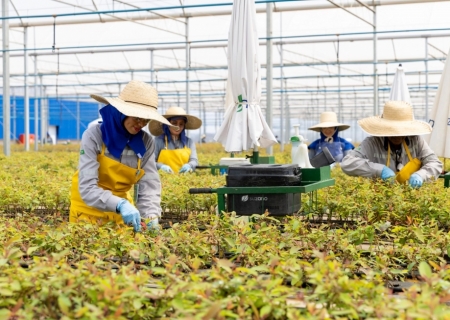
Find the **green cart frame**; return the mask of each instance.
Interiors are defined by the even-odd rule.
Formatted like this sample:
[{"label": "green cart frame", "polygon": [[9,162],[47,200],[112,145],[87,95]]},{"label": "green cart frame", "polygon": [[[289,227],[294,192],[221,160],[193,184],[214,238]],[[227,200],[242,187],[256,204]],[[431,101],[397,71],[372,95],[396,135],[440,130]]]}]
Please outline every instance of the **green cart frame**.
[{"label": "green cart frame", "polygon": [[260,187],[231,187],[207,188],[194,188],[189,190],[190,194],[211,193],[216,193],[218,197],[218,209],[219,213],[226,212],[226,199],[225,195],[254,194],[284,194],[299,193],[301,194],[310,193],[310,206],[317,205],[317,190],[335,185],[335,180],[331,178],[330,166],[318,168],[301,168],[302,174],[301,186],[282,186]]}]

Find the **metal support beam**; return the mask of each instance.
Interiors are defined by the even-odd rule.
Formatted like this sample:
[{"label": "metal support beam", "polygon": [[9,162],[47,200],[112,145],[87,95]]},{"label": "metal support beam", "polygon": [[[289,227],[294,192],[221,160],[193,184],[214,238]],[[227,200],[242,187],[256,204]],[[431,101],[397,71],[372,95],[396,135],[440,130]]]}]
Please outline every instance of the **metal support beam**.
[{"label": "metal support beam", "polygon": [[154,50],[150,50],[150,74],[150,81],[152,86],[155,86],[155,78],[154,61]]},{"label": "metal support beam", "polygon": [[[163,19],[173,19],[190,17],[190,18],[210,16],[227,16],[231,15],[231,9],[221,10],[208,10],[194,12],[191,10],[186,14],[181,13],[160,15],[136,15],[127,17],[127,21],[136,21],[141,20],[145,21]],[[337,8],[336,6],[328,3],[321,3],[317,4],[312,1],[308,1],[300,5],[290,6],[278,6],[274,8],[274,12],[302,11],[309,10],[320,10]],[[383,0],[382,2],[378,0],[375,5],[380,6],[411,4],[441,2],[450,0]],[[10,28],[14,28],[28,26],[53,26],[53,16],[49,16],[49,19],[44,21],[35,21],[28,23],[15,22],[10,24]],[[89,18],[82,19],[78,18],[70,19],[65,18],[58,21],[58,25],[80,24],[99,23],[99,18]],[[372,0],[359,1],[359,5],[355,5],[352,1],[341,6],[345,8],[352,8],[364,5],[363,3],[369,6],[373,4]],[[120,22],[117,17],[102,17],[104,23],[116,22]],[[153,11],[162,9],[160,8],[140,8],[142,9],[128,10],[128,12],[135,11]],[[84,15],[102,14],[111,13],[117,13],[118,10],[106,12],[85,12]],[[208,7],[222,5],[215,2],[214,4],[209,4],[195,5],[195,7]],[[265,13],[265,8],[260,7],[256,9],[256,13]],[[17,19],[24,19],[28,16],[21,16],[13,18]],[[174,8],[187,8],[190,6],[179,6]],[[281,1],[273,0],[273,2],[287,2],[282,0]],[[233,2],[228,2],[227,5],[231,6]],[[256,1],[256,3],[265,3],[262,1]]]},{"label": "metal support beam", "polygon": [[29,143],[30,131],[30,119],[29,90],[27,81],[28,67],[28,56],[27,52],[28,34],[28,28],[24,26],[24,120],[25,142],[25,151],[29,151],[30,147]]},{"label": "metal support beam", "polygon": [[377,8],[375,5],[375,0],[373,0],[373,8],[374,6],[373,19],[374,23],[373,24],[373,29],[374,33],[373,38],[373,53],[374,57],[373,62],[374,72],[374,76],[373,80],[374,84],[374,115],[379,115],[379,103],[378,99],[379,97],[378,88],[379,84],[378,75],[377,62],[378,64],[377,55]]},{"label": "metal support beam", "polygon": [[186,69],[186,113],[189,114],[190,100],[190,83],[189,79],[190,77],[189,73],[190,65],[190,53],[189,32],[189,18],[186,18]]},{"label": "metal support beam", "polygon": [[426,83],[425,96],[425,118],[427,122],[429,119],[428,113],[429,109],[429,86],[428,59],[428,38],[425,38],[425,79]]},{"label": "metal support beam", "polygon": [[284,141],[285,143],[284,134],[284,84],[283,63],[283,46],[281,43],[280,48],[280,130],[279,134],[280,144],[280,151],[283,152],[284,150]]},{"label": "metal support beam", "polygon": [[[266,17],[267,25],[266,23],[267,41],[266,50],[267,54],[266,69],[266,120],[268,125],[271,130],[273,126],[272,119],[272,109],[273,97],[272,93],[273,87],[272,88],[273,66],[272,48],[273,44],[272,36],[273,30],[273,20],[272,16],[273,10],[273,3],[266,3]],[[273,147],[271,146],[266,148],[266,152],[269,156],[273,154]]]},{"label": "metal support beam", "polygon": [[[10,71],[9,48],[9,20],[5,18],[2,22],[3,62],[3,150],[5,156],[10,156],[11,152],[10,147]],[[8,5],[10,0],[2,0],[2,15],[4,18],[8,17],[9,11]]]},{"label": "metal support beam", "polygon": [[38,83],[37,77],[38,71],[37,66],[38,58],[39,57],[35,56],[34,65],[34,115],[34,127],[35,137],[34,141],[35,143],[34,150],[38,152],[39,124],[38,125],[39,118],[39,107],[38,94],[37,81]]}]

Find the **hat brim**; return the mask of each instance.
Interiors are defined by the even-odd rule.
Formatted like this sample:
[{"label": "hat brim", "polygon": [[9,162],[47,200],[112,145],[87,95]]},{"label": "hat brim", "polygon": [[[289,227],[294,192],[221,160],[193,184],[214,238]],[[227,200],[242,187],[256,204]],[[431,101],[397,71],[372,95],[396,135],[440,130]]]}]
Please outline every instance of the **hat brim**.
[{"label": "hat brim", "polygon": [[172,127],[174,127],[168,120],[157,112],[157,108],[152,106],[137,104],[138,103],[127,102],[121,99],[117,98],[108,98],[92,94],[91,97],[97,101],[106,105],[110,104],[126,116],[142,118],[143,119],[148,119],[157,122],[166,124]]},{"label": "hat brim", "polygon": [[349,127],[350,129],[350,125],[348,125],[336,122],[324,122],[317,124],[307,129],[310,130],[318,132],[321,132],[321,129],[325,128],[336,127],[338,128],[338,131],[343,131],[348,129]]},{"label": "hat brim", "polygon": [[[187,121],[185,125],[185,129],[190,130],[195,130],[200,128],[202,124],[202,123],[201,119],[191,115],[181,114],[177,115],[163,115],[164,118],[169,119],[167,118],[178,117],[183,117],[187,118]],[[150,121],[148,125],[150,133],[155,136],[160,136],[163,132],[162,124],[160,122],[154,121]]]},{"label": "hat brim", "polygon": [[427,123],[419,120],[405,121],[390,120],[382,118],[379,116],[373,116],[371,117],[365,118],[358,121],[358,125],[360,126],[362,130],[369,134],[373,136],[384,137],[407,136],[413,136],[417,135],[430,134],[432,130],[431,126]]}]

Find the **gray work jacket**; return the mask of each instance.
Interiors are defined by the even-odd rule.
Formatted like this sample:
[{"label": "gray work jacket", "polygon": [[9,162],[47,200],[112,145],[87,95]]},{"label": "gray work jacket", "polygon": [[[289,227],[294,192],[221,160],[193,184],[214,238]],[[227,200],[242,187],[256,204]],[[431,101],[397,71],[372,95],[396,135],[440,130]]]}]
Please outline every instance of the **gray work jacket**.
[{"label": "gray work jacket", "polygon": [[[86,204],[102,211],[110,211],[115,212],[117,204],[121,198],[113,195],[111,191],[105,190],[98,186],[98,175],[99,163],[96,158],[101,152],[103,144],[102,134],[100,128],[100,123],[87,129],[83,134],[81,144],[81,149],[79,163],[79,190],[81,197]],[[148,133],[144,132],[143,138],[144,144],[147,150],[141,160],[141,167],[145,172],[144,176],[138,181],[139,187],[138,200],[136,206],[140,213],[142,218],[152,218],[157,216],[161,217],[161,184],[154,157],[155,144],[153,139]],[[137,163],[138,157],[132,149],[126,146],[119,160],[116,158],[105,148],[105,156],[133,168],[137,168]]]},{"label": "gray work jacket", "polygon": [[[353,150],[342,160],[341,165],[342,170],[347,174],[351,176],[376,177],[380,177],[382,169],[386,165],[388,152],[385,147],[385,137],[367,137],[357,148]],[[421,161],[422,166],[416,173],[420,175],[425,182],[433,178],[437,179],[442,171],[442,163],[431,149],[423,138],[419,136],[408,136],[409,141],[408,148],[411,154],[412,158],[417,158]],[[402,152],[396,168],[396,155],[395,151],[391,150],[390,163],[389,167],[395,172],[409,161],[407,154],[402,144]]]}]

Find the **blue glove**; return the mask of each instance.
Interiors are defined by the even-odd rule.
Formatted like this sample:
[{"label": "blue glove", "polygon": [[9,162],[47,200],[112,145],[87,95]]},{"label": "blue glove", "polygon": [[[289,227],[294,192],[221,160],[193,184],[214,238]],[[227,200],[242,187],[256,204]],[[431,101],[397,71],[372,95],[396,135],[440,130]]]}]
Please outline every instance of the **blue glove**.
[{"label": "blue glove", "polygon": [[193,171],[191,166],[188,164],[184,164],[179,171],[179,173],[193,172],[191,171]]},{"label": "blue glove", "polygon": [[147,226],[147,230],[157,232],[159,232],[160,226],[159,227],[159,222],[158,218],[154,218],[154,219],[149,222],[148,222]]},{"label": "blue glove", "polygon": [[418,188],[422,186],[423,182],[423,180],[421,176],[416,173],[414,173],[410,176],[409,181],[409,185],[414,188]]},{"label": "blue glove", "polygon": [[386,180],[390,178],[395,177],[395,174],[392,169],[391,169],[386,166],[384,166],[381,173],[381,178],[384,180]]},{"label": "blue glove", "polygon": [[121,199],[118,204],[116,209],[121,215],[125,224],[129,225],[131,224],[134,228],[135,233],[140,231],[140,221],[141,219],[140,214],[136,207],[133,206],[129,201],[125,199]]},{"label": "blue glove", "polygon": [[173,171],[170,166],[166,165],[162,165],[160,169],[168,173],[173,173]]}]

